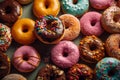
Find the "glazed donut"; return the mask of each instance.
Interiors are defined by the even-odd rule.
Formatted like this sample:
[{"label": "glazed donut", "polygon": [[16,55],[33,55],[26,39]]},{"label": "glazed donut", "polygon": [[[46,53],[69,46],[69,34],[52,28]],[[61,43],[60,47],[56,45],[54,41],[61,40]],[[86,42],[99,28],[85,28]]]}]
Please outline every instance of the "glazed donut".
[{"label": "glazed donut", "polygon": [[78,47],[73,43],[70,41],[62,41],[60,42],[56,45],[55,45],[51,51],[51,59],[53,62],[53,63],[62,68],[68,68],[72,66],[78,62],[80,54],[79,51]]},{"label": "glazed donut", "polygon": [[75,64],[75,65],[71,67],[67,74],[67,76],[68,80],[93,80],[93,70],[91,68],[84,64]]},{"label": "glazed donut", "polygon": [[6,24],[10,25],[17,21],[19,17],[20,18],[22,14],[22,8],[18,2],[14,0],[5,0],[1,2],[0,3],[0,22],[4,23],[8,23]]},{"label": "glazed donut", "polygon": [[103,32],[103,30],[100,23],[101,19],[101,15],[102,16],[100,13],[96,12],[92,11],[94,12],[89,12],[83,15],[80,20],[81,30],[81,32],[85,35],[89,35],[87,36],[93,35],[100,36]]},{"label": "glazed donut", "polygon": [[29,44],[33,42],[34,42],[35,38],[36,38],[33,31],[34,31],[34,27],[35,23],[34,21],[28,18],[24,18],[20,19],[14,24],[12,28],[12,32],[10,33],[12,33],[12,37],[13,37],[15,41],[21,44]]},{"label": "glazed donut", "polygon": [[8,56],[4,53],[0,51],[0,80],[10,72],[10,60]]},{"label": "glazed donut", "polygon": [[30,3],[34,0],[17,0],[20,4],[25,5]]},{"label": "glazed donut", "polygon": [[65,13],[71,14],[78,17],[82,15],[86,12],[87,12],[87,11],[89,7],[89,1],[87,0],[61,0],[61,3],[62,11]]},{"label": "glazed donut", "polygon": [[15,52],[13,56],[12,62],[14,66],[18,71],[23,72],[30,72],[37,68],[40,62],[40,56],[36,50],[32,47],[28,46],[23,46],[19,48],[15,51]]},{"label": "glazed donut", "polygon": [[35,16],[39,18],[41,16],[47,16],[48,15],[57,16],[58,12],[59,14],[60,8],[60,4],[59,0],[34,0],[33,7],[33,12]]},{"label": "glazed donut", "polygon": [[25,77],[20,74],[10,74],[6,76],[1,80],[27,80]]},{"label": "glazed donut", "polygon": [[108,57],[105,58],[98,62],[95,69],[95,73],[96,79],[94,80],[119,80],[120,78],[120,61],[114,58]]},{"label": "glazed donut", "polygon": [[104,11],[102,16],[101,21],[103,27],[107,32],[112,33],[120,33],[120,23],[119,19],[120,13],[120,8],[116,6],[112,6],[110,7]]},{"label": "glazed donut", "polygon": [[7,50],[10,45],[12,41],[11,33],[10,28],[5,25],[1,23],[0,24],[0,51],[4,51],[3,52],[7,51]]},{"label": "glazed donut", "polygon": [[63,40],[73,40],[74,39],[79,35],[80,31],[80,24],[78,19],[74,16],[70,14],[64,14],[59,17],[65,26],[65,34]]},{"label": "glazed donut", "polygon": [[43,16],[42,18],[41,16],[39,20],[36,20],[35,26],[35,30],[34,30],[37,37],[40,41],[46,44],[55,44],[59,42],[59,41],[63,39],[65,28],[60,19],[56,17],[50,16]]},{"label": "glazed donut", "polygon": [[93,35],[91,36],[87,36],[80,41],[79,48],[81,54],[81,58],[85,61],[89,63],[95,63],[102,59],[105,55],[104,52],[104,44],[100,39]]},{"label": "glazed donut", "polygon": [[119,44],[120,38],[120,34],[113,34],[109,36],[106,41],[105,44],[106,51],[109,56],[114,57],[120,60],[120,56],[119,51],[120,53]]},{"label": "glazed donut", "polygon": [[40,69],[40,70],[36,79],[37,80],[66,80],[64,71],[60,69],[54,65],[46,64],[48,65],[46,65]]},{"label": "glazed donut", "polygon": [[98,9],[100,10],[105,9],[111,6],[114,2],[114,0],[90,0],[90,3],[93,8]]}]

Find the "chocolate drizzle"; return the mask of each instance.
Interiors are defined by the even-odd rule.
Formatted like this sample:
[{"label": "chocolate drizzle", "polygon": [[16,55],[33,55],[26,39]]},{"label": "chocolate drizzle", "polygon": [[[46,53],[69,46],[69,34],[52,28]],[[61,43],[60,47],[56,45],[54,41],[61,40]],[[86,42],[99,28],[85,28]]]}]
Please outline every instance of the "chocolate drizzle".
[{"label": "chocolate drizzle", "polygon": [[61,21],[57,18],[52,16],[45,16],[43,17],[44,16],[40,17],[40,19],[36,21],[35,28],[35,29],[37,33],[42,39],[46,41],[51,42],[61,37],[63,33],[64,29],[64,28]]},{"label": "chocolate drizzle", "polygon": [[10,69],[10,62],[9,58],[5,55],[5,53],[0,52],[0,80],[2,78],[9,73]]}]

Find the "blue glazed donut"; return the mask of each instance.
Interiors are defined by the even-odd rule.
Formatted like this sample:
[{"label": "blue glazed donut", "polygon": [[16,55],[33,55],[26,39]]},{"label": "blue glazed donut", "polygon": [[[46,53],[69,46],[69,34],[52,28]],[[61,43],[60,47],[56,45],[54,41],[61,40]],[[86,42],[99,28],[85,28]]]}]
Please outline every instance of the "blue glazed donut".
[{"label": "blue glazed donut", "polygon": [[83,15],[88,9],[89,7],[89,1],[87,0],[61,0],[61,4],[63,12],[66,13],[71,14],[78,17],[79,16]]},{"label": "blue glazed donut", "polygon": [[101,61],[97,63],[95,71],[96,76],[96,80],[120,80],[120,61],[114,58],[112,58],[108,57],[101,60]]}]

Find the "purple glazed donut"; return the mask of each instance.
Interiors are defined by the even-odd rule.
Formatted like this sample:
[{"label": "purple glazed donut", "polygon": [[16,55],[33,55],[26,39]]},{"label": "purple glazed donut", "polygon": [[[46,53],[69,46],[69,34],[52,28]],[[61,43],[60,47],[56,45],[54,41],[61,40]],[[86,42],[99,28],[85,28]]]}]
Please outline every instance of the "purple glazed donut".
[{"label": "purple glazed donut", "polygon": [[85,14],[85,16],[84,14],[80,20],[81,28],[81,32],[85,35],[89,35],[87,36],[93,35],[100,36],[103,32],[103,30],[100,23],[101,15],[100,13],[96,12],[89,12]]},{"label": "purple glazed donut", "polygon": [[79,59],[79,55],[80,56],[78,47],[73,43],[70,41],[63,41],[59,42],[56,46],[55,45],[51,52],[51,58],[53,62],[53,63],[62,68],[68,68],[77,63]]},{"label": "purple glazed donut", "polygon": [[15,51],[15,52],[13,56],[13,64],[16,69],[21,72],[30,72],[34,70],[34,68],[35,70],[38,65],[39,65],[40,61],[40,56],[36,50],[32,47],[28,46],[23,46],[19,48]]}]

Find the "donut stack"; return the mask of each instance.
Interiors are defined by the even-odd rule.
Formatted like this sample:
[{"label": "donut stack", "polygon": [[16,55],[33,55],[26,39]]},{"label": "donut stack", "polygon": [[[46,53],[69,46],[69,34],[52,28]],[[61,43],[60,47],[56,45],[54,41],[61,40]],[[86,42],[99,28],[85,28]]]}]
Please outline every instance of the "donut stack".
[{"label": "donut stack", "polygon": [[0,2],[0,80],[119,80],[120,76],[120,18],[120,0],[4,0]]}]

